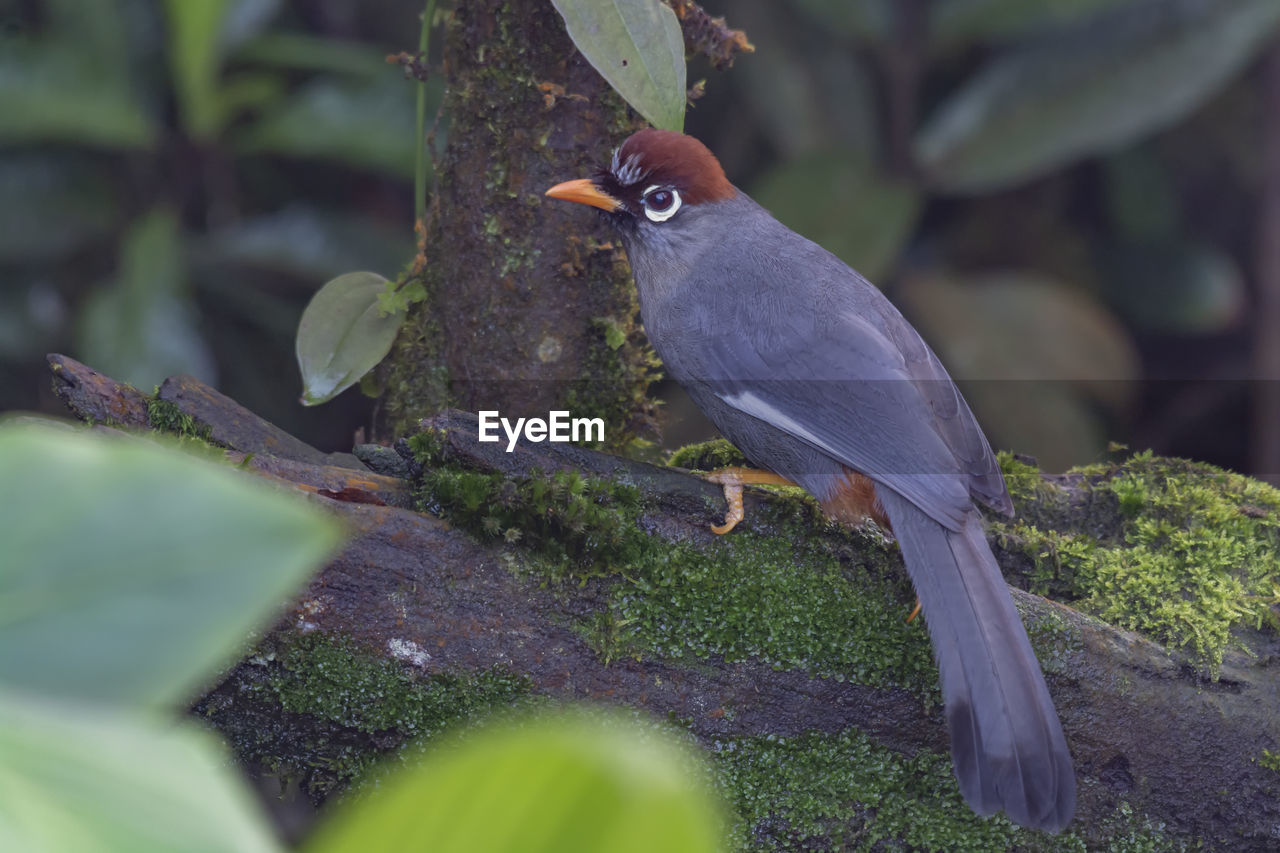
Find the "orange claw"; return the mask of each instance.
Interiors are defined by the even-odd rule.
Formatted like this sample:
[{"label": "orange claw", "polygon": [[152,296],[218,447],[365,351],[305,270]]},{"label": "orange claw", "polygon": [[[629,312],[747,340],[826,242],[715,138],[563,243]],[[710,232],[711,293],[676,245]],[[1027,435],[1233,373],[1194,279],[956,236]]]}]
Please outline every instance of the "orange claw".
[{"label": "orange claw", "polygon": [[793,482],[771,472],[741,467],[727,467],[712,472],[704,477],[708,481],[722,485],[728,508],[724,523],[717,525],[711,525],[712,532],[718,535],[728,534],[744,517],[744,508],[742,492],[744,485],[784,485],[795,486]]}]

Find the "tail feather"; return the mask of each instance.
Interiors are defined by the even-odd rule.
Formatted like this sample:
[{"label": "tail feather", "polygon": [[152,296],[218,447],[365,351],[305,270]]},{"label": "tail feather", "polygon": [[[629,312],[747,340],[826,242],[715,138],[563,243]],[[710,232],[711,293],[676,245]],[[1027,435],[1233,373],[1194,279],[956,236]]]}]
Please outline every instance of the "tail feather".
[{"label": "tail feather", "polygon": [[1027,635],[986,539],[976,512],[969,515],[960,531],[947,530],[907,500],[882,488],[878,490],[922,605],[939,665],[956,775],[965,798],[977,813],[987,815],[1003,809],[1015,823],[1056,833],[1069,823],[1075,808],[1075,776],[1063,731]]}]

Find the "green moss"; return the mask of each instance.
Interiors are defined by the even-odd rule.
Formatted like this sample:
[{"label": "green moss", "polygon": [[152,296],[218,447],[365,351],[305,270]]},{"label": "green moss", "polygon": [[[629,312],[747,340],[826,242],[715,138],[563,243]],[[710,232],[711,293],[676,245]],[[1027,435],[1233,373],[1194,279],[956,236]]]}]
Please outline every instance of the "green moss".
[{"label": "green moss", "polygon": [[605,448],[629,452],[638,435],[647,431],[656,402],[647,396],[649,386],[658,377],[660,364],[640,330],[634,292],[627,277],[625,291],[617,293],[616,300],[625,307],[619,316],[594,318],[591,324],[591,344],[583,366],[584,380],[571,383],[566,389],[565,406],[577,417],[602,418],[606,424],[622,427],[606,431]]},{"label": "green moss", "polygon": [[435,468],[443,462],[444,456],[444,437],[442,431],[434,428],[424,428],[409,437],[407,441],[416,461],[426,468]]},{"label": "green moss", "polygon": [[865,683],[901,686],[936,700],[936,674],[923,624],[905,624],[912,591],[890,547],[876,534],[844,530],[821,519],[807,500],[780,499],[764,519],[775,535],[739,531],[700,548],[655,537],[644,530],[639,492],[630,486],[564,472],[548,478],[521,480],[441,467],[425,472],[418,493],[420,505],[487,539],[516,543],[525,570],[547,582],[579,582],[588,577],[610,577],[607,610],[586,618],[575,628],[606,661],[625,655],[695,659],[715,655],[730,661],[758,660],[783,668]]},{"label": "green moss", "polygon": [[420,508],[442,515],[480,537],[518,542],[539,558],[539,565],[552,578],[605,573],[651,549],[651,543],[636,522],[640,495],[634,487],[563,471],[546,478],[516,479],[438,466],[425,472],[417,493]]},{"label": "green moss", "polygon": [[1136,813],[1127,801],[1120,800],[1111,814],[1100,819],[1089,840],[1071,831],[1054,837],[1020,828],[1001,816],[980,819],[962,800],[953,776],[950,756],[924,750],[909,756],[878,744],[874,739],[853,729],[835,733],[809,732],[793,738],[763,737],[724,739],[711,746],[718,783],[740,819],[732,829],[732,846],[742,851],[809,850],[815,849],[861,851],[906,849],[928,851],[1005,851],[1068,853],[1100,848],[1115,853],[1149,853],[1189,849],[1187,843],[1169,836],[1163,827]]},{"label": "green moss", "polygon": [[997,457],[1006,485],[1013,497],[1024,499],[1043,496],[1047,486],[1038,468],[1023,461],[1007,451],[1001,451]]},{"label": "green moss", "polygon": [[[425,677],[403,664],[378,656],[345,638],[316,633],[297,635],[259,650],[218,691],[235,691],[238,710],[231,720],[243,724],[239,729],[223,729],[242,760],[265,767],[283,779],[298,779],[315,800],[341,790],[382,762],[387,753],[413,740],[433,736],[454,725],[526,699],[530,687],[526,678],[499,667],[468,674],[441,673]],[[217,693],[196,709],[222,728]]]},{"label": "green moss", "polygon": [[527,680],[500,667],[466,675],[443,673],[425,677],[396,662],[367,652],[348,639],[315,633],[302,635],[275,654],[279,668],[267,684],[286,711],[312,715],[364,733],[393,731],[407,739],[433,733],[461,717],[505,703],[529,690]]},{"label": "green moss", "polygon": [[1261,755],[1255,760],[1259,765],[1275,772],[1280,773],[1280,752],[1276,752],[1268,749],[1263,749]]},{"label": "green moss", "polygon": [[711,471],[726,467],[737,466],[745,466],[749,464],[744,455],[733,445],[725,439],[721,438],[685,446],[674,451],[667,462],[671,466],[701,471]]},{"label": "green moss", "polygon": [[1237,627],[1277,629],[1273,606],[1280,586],[1280,492],[1264,484],[1205,464],[1156,457],[1147,452],[1120,463],[1071,471],[1065,477],[1072,490],[1032,478],[1030,467],[1001,458],[1019,514],[1016,520],[994,524],[997,540],[1009,550],[1023,554],[1029,560],[1028,583],[1034,591],[1052,595],[1113,624],[1139,632],[1170,647],[1184,650],[1211,674],[1215,673]]},{"label": "green moss", "polygon": [[147,400],[148,424],[152,429],[186,438],[196,439],[206,443],[211,441],[211,428],[208,424],[202,423],[183,411],[174,403],[152,396]]}]

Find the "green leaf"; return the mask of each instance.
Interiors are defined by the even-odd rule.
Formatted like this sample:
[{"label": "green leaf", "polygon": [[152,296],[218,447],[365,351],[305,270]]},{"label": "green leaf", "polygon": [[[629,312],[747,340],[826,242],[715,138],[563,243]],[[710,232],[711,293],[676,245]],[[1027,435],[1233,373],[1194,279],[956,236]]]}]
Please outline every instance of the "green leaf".
[{"label": "green leaf", "polygon": [[379,308],[379,296],[388,284],[386,279],[372,272],[354,272],[342,275],[326,283],[313,297],[304,312],[298,329],[296,351],[304,388],[302,399],[303,405],[315,405],[328,401],[356,382],[386,357],[405,318],[403,313],[382,315]]},{"label": "green leaf", "polygon": [[1280,4],[1272,0],[1237,0],[1225,3],[1160,0],[1130,5],[1048,42],[1038,41],[996,56],[936,110],[916,139],[917,157],[938,189],[964,193],[986,192],[1033,178],[1085,156],[1117,147],[1177,122],[1220,89],[1267,43],[1280,21]]},{"label": "green leaf", "polygon": [[223,58],[220,36],[230,0],[166,0],[165,7],[169,31],[168,46],[169,63],[186,131],[194,139],[207,142],[213,140],[220,132],[226,117],[219,100],[218,79]]},{"label": "green leaf", "polygon": [[153,145],[158,127],[134,93],[123,81],[121,75],[105,72],[91,54],[81,53],[75,45],[44,41],[4,45],[0,51],[0,142],[15,144],[51,142],[119,148],[144,148]]},{"label": "green leaf", "polygon": [[571,39],[586,59],[622,97],[655,127],[682,131],[686,99],[686,67],[682,32],[674,11],[657,0],[551,0],[564,20]]},{"label": "green leaf", "polygon": [[576,713],[532,719],[520,725],[493,726],[475,733],[458,745],[438,749],[419,766],[408,768],[365,799],[353,802],[316,835],[309,853],[363,853],[368,850],[431,850],[435,853],[593,853],[604,850],[613,853],[708,853],[722,849],[723,824],[720,804],[713,794],[704,768],[672,737],[628,720]]},{"label": "green leaf", "polygon": [[[370,81],[321,79],[306,85],[264,117],[244,130],[237,138],[237,148],[242,153],[261,153],[335,161],[356,167],[373,169],[408,181],[414,175],[415,88],[397,74],[389,72]],[[443,95],[442,83],[436,81],[427,83],[429,111],[434,111]]]},{"label": "green leaf", "polygon": [[247,633],[269,618],[336,544],[339,535],[332,521],[297,497],[286,495],[225,467],[137,439],[63,432],[29,425],[0,425],[0,481],[22,500],[11,501],[0,518],[4,557],[0,562],[0,682],[67,698],[143,706],[172,706],[189,700],[245,645]]},{"label": "green leaf", "polygon": [[148,720],[107,708],[56,703],[0,688],[0,849],[16,851],[76,851],[80,853],[168,853],[179,850],[194,853],[265,853],[281,850],[230,760],[213,736],[190,725],[176,725],[170,720]]},{"label": "green leaf", "polygon": [[787,226],[820,244],[869,278],[876,279],[888,272],[914,227],[920,208],[920,195],[912,187],[875,172],[869,165],[850,158],[846,149],[813,155],[785,162],[764,175],[752,191],[752,196]]},{"label": "green leaf", "polygon": [[1126,331],[1106,309],[1086,294],[1030,271],[975,277],[962,282],[934,276],[910,278],[902,283],[898,300],[963,390],[994,445],[1033,454],[1051,470],[1095,459],[1105,445],[1105,432],[1094,410],[1098,402],[1117,412],[1126,405],[1140,371],[1137,353]]},{"label": "green leaf", "polygon": [[115,283],[95,290],[81,311],[77,355],[110,375],[139,387],[151,387],[173,374],[188,373],[213,382],[216,371],[212,355],[199,332],[198,321],[186,281],[186,264],[178,221],[171,212],[161,209],[148,213],[133,226],[124,243]]}]

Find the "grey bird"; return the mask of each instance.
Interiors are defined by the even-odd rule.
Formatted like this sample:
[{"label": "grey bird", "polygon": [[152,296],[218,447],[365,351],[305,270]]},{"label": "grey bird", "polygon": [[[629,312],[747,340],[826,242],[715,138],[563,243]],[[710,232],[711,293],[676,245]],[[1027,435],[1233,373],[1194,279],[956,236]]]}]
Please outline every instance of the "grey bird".
[{"label": "grey bird", "polygon": [[979,816],[1002,811],[1023,826],[1057,833],[1070,822],[1075,808],[1075,776],[1064,733],[1031,645],[988,543],[974,501],[1011,516],[1011,500],[991,448],[962,396],[931,349],[879,290],[834,255],[787,228],[728,181],[714,155],[693,137],[669,131],[641,130],[626,140],[607,167],[592,177],[556,185],[546,195],[603,209],[621,237],[637,283],[644,329],[666,368],[728,440],[773,477],[733,468],[713,479],[725,484],[731,516],[716,532],[727,532],[740,516],[743,483],[790,481],[806,489],[833,517],[852,523],[871,517],[893,530],[923,609],[939,668],[956,778],[967,802]]}]

